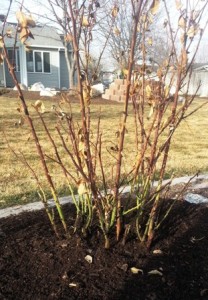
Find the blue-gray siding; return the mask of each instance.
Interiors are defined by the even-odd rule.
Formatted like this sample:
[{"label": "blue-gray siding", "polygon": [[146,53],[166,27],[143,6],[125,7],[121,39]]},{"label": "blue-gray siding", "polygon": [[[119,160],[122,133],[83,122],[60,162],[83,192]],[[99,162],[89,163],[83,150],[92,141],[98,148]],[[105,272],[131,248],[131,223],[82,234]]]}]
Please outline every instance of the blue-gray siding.
[{"label": "blue-gray siding", "polygon": [[[5,64],[5,73],[6,83],[6,87],[8,87],[13,88],[14,86],[14,82],[10,74],[6,63]],[[18,82],[20,82],[20,72],[15,72]]]},{"label": "blue-gray siding", "polygon": [[[69,77],[66,60],[65,58],[65,54],[63,50],[59,51],[58,49],[54,49],[50,48],[51,49],[43,48],[31,48],[35,51],[41,51],[50,52],[50,57],[51,71],[50,73],[28,72],[28,85],[29,87],[33,85],[33,84],[37,82],[41,82],[45,87],[55,88],[59,88],[59,84],[60,84],[60,88],[64,87],[69,88]],[[6,85],[8,87],[14,87],[14,84],[8,69],[7,65],[5,69]],[[17,78],[20,83],[20,72],[16,72]],[[60,73],[59,70],[59,63],[60,65]],[[20,68],[21,70],[21,65]]]},{"label": "blue-gray siding", "polygon": [[3,64],[0,64],[0,86],[4,86],[5,85],[4,80],[4,69]]},{"label": "blue-gray siding", "polygon": [[34,72],[28,73],[28,86],[30,86],[37,82],[41,82],[45,87],[51,87],[58,88],[59,86],[59,70],[58,72],[59,64],[59,54],[58,49],[54,49],[38,48],[33,48],[34,51],[43,51],[50,52],[50,59],[51,69],[51,73],[36,73]]}]

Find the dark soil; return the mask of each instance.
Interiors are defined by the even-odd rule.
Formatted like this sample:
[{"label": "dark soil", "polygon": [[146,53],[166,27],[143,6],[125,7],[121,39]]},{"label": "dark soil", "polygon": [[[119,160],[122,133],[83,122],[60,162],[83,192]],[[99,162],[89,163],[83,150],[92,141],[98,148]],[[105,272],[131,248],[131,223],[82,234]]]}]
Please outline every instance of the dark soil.
[{"label": "dark soil", "polygon": [[[190,204],[183,201],[177,201],[173,209],[166,220],[150,251],[140,244],[137,239],[129,238],[125,246],[115,242],[113,238],[111,242],[112,246],[110,250],[104,250],[102,235],[98,232],[91,238],[83,239],[75,235],[70,239],[56,239],[51,229],[44,211],[29,213],[11,217],[0,220],[0,299],[81,299],[121,299],[154,300],[163,299],[167,300],[180,299],[208,299],[208,206]],[[69,223],[73,221],[73,206],[67,206],[66,211]],[[131,272],[132,266],[143,270],[136,275]],[[86,255],[91,255],[93,259],[91,264],[85,260]],[[157,270],[161,274],[147,274],[153,270]],[[161,254],[154,254],[153,250],[161,250]]]},{"label": "dark soil", "polygon": [[[60,95],[57,95],[52,97],[40,96],[40,92],[30,91],[23,91],[23,94],[25,98],[25,100],[47,100],[56,101],[60,100]],[[103,99],[102,97],[96,97],[91,99],[91,103],[94,104],[109,104],[113,105],[118,104],[120,103],[115,101]],[[2,94],[4,97],[13,98],[18,98],[18,92],[13,90],[6,90],[6,93],[2,93]],[[70,95],[69,98],[71,103],[78,103],[78,101],[79,101],[77,96],[74,96]],[[68,96],[68,93],[67,92],[63,92],[66,93]],[[0,95],[1,96],[1,92]]]}]

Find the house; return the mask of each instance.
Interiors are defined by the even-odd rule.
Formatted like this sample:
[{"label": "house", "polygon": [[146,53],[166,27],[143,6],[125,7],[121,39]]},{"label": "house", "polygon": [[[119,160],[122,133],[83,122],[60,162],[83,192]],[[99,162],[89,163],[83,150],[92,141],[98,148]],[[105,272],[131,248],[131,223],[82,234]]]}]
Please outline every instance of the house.
[{"label": "house", "polygon": [[[65,57],[65,50],[62,36],[58,34],[55,28],[47,26],[37,26],[31,29],[34,39],[30,38],[26,41],[29,46],[29,51],[26,51],[25,46],[18,40],[14,49],[14,38],[5,38],[5,42],[8,50],[8,55],[14,66],[16,75],[18,79],[18,81],[28,87],[37,82],[41,82],[45,87],[56,88],[69,88],[69,78],[66,60]],[[4,62],[0,67],[0,85],[6,87],[14,88],[14,84],[6,63]],[[14,36],[16,31],[16,24],[7,24],[5,27],[12,30],[12,36]],[[72,50],[68,48],[68,54],[72,56]],[[0,23],[0,34],[2,31],[2,26]]]},{"label": "house", "polygon": [[208,63],[199,63],[201,64],[194,63],[192,69],[193,67],[193,71],[190,85],[190,89],[191,93],[189,94],[194,94],[197,90],[197,95],[200,97],[208,97]]},{"label": "house", "polygon": [[[204,97],[208,97],[208,63],[193,63],[190,68],[187,75],[186,76],[183,80],[181,88],[179,92],[179,95],[184,95],[188,93],[188,95],[193,96]],[[166,79],[166,85],[171,87],[170,90],[170,94],[174,94],[176,90],[177,80],[177,73],[176,69],[167,74]],[[175,77],[173,77],[173,76],[175,72]],[[172,82],[171,86],[170,82]]]},{"label": "house", "polygon": [[[189,89],[188,93],[191,95],[195,95],[195,94],[200,97],[208,97],[208,63],[193,63],[192,67],[191,68],[191,77],[189,85]],[[188,84],[188,77],[187,77],[184,83],[184,92],[186,92],[186,88]]]}]

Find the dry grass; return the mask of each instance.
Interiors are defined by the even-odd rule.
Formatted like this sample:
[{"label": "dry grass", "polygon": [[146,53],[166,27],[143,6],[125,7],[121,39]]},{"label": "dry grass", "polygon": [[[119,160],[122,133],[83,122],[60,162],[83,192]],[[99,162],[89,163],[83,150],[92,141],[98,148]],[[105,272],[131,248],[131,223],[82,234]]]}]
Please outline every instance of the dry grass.
[{"label": "dry grass", "polygon": [[[18,99],[11,99],[1,96],[0,99],[1,106],[0,117],[0,130],[1,134],[0,151],[0,207],[33,201],[37,201],[36,184],[30,172],[10,151],[3,135],[4,131],[11,147],[18,153],[22,152],[39,177],[46,190],[47,190],[47,185],[44,178],[39,160],[38,160],[34,143],[30,135],[27,124],[18,127],[14,124],[19,121],[20,116],[17,110],[18,106]],[[208,131],[207,122],[208,106],[205,107],[192,116],[181,124],[174,138],[172,146],[168,165],[167,176],[173,173],[177,176],[196,173],[197,171],[206,172],[208,169],[207,159],[208,155]],[[122,105],[114,104],[116,105],[91,105],[92,119],[92,134],[95,139],[95,135],[97,128],[97,118],[100,111],[101,117],[101,126],[103,142],[103,160],[108,180],[110,181],[115,165],[114,153],[109,154],[109,149],[116,144],[117,140],[116,133],[119,128],[119,119],[122,114]],[[128,123],[124,156],[124,167],[123,172],[128,172],[131,168],[136,154],[134,136],[134,124],[133,117],[130,110]],[[60,152],[65,161],[66,165],[71,169],[70,161],[59,141],[55,129],[57,121],[55,116],[50,107],[54,104],[53,100],[44,101],[47,113],[43,115],[52,133],[54,138],[58,143]],[[40,122],[31,105],[35,101],[28,101],[28,105],[35,121],[35,125],[43,147],[46,153],[50,156],[54,157],[53,150],[45,134]],[[48,163],[50,171],[61,194],[68,193],[61,170],[55,163],[48,159]],[[78,104],[73,103],[72,107],[77,124],[80,120],[80,113]],[[192,106],[192,110],[205,100],[197,99]],[[68,135],[64,134],[66,141]],[[64,110],[69,109],[64,106]]]}]

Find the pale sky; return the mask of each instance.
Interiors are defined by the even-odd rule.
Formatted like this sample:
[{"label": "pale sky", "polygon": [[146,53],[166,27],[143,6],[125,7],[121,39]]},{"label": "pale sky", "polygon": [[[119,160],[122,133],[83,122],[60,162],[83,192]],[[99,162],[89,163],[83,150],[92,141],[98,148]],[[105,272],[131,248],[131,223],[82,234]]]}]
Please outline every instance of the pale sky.
[{"label": "pale sky", "polygon": [[[48,6],[48,0],[24,0],[25,5],[31,13],[36,22],[41,23],[46,23],[46,19],[44,18],[41,19],[40,15],[46,15],[50,18],[52,14],[48,12],[46,7]],[[202,42],[200,47],[201,51],[200,50],[197,56],[198,57],[200,61],[207,60],[208,62],[208,55],[206,49],[208,42],[208,27],[203,37],[203,42]],[[21,0],[13,0],[12,5],[11,11],[9,15],[8,21],[12,22],[16,22],[15,12],[17,11],[20,5]],[[175,0],[171,0],[167,1],[168,5],[172,3],[173,8],[169,9],[172,16],[174,15],[174,19],[177,23],[178,17],[178,13],[175,8]],[[1,0],[1,5],[0,14],[6,14],[9,6],[10,0]],[[200,2],[201,1],[192,0],[194,5],[195,4]],[[40,5],[37,4],[39,1]],[[204,17],[207,17],[207,15],[205,12],[206,16]],[[203,4],[203,1],[200,3]],[[61,18],[61,14],[60,12],[60,16]]]},{"label": "pale sky", "polygon": [[[47,10],[48,2],[47,0],[25,0],[24,2],[24,6],[30,11],[36,21],[41,22],[41,20],[39,16],[46,14],[47,14]],[[17,1],[18,0],[13,0],[12,3],[11,11],[9,15],[8,21],[12,22],[16,22],[16,18],[15,13],[19,8],[20,6],[21,0]],[[1,0],[1,14],[6,14],[9,6],[10,0]],[[42,4],[38,5],[38,2]]]}]

